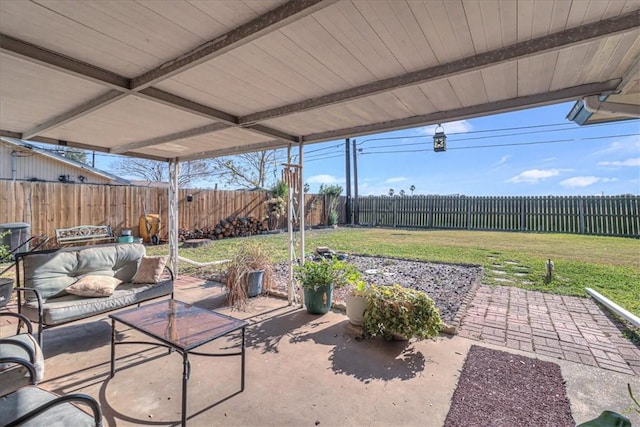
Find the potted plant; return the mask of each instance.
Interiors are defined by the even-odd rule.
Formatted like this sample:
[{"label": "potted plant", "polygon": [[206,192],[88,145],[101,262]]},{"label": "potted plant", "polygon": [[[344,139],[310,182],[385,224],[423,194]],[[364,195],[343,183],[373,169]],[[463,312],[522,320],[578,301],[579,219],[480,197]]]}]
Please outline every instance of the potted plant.
[{"label": "potted plant", "polygon": [[386,339],[408,339],[412,337],[425,338],[436,336],[443,325],[438,309],[431,298],[423,292],[403,287],[397,284],[392,286],[371,286],[368,292],[366,309],[364,314],[363,333],[364,337],[372,337],[380,334]]},{"label": "potted plant", "polygon": [[354,282],[360,277],[355,267],[334,257],[330,259],[322,258],[316,261],[312,260],[305,261],[302,265],[294,267],[296,279],[300,281],[303,291],[305,304],[308,312],[314,314],[324,314],[328,312],[332,305],[333,287],[341,287]]},{"label": "potted plant", "polygon": [[231,307],[240,309],[244,309],[247,303],[248,298],[257,296],[270,289],[273,281],[273,267],[266,252],[260,243],[255,241],[246,241],[241,244],[227,265],[225,284],[228,294],[228,302]]},{"label": "potted plant", "polygon": [[366,281],[358,280],[355,285],[345,296],[346,314],[351,324],[358,326],[362,325],[364,318],[364,313],[367,304],[368,286]]}]

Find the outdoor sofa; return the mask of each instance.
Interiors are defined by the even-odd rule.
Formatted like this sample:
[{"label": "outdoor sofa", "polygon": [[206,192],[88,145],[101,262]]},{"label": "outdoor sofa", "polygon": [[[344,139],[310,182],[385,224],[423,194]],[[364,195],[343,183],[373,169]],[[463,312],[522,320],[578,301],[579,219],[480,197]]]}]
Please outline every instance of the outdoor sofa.
[{"label": "outdoor sofa", "polygon": [[173,272],[165,265],[168,257],[146,257],[145,245],[134,243],[61,248],[52,250],[16,254],[17,270],[18,311],[38,325],[38,340],[41,348],[45,329],[101,314],[149,300],[169,295],[173,298]]}]

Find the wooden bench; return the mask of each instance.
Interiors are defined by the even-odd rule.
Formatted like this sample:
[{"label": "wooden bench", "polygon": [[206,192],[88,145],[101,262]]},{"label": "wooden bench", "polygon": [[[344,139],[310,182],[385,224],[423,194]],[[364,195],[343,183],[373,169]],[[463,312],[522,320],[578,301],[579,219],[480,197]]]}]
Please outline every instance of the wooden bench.
[{"label": "wooden bench", "polygon": [[88,225],[74,227],[55,230],[56,240],[59,246],[67,244],[73,245],[78,243],[101,242],[111,242],[115,241],[115,236],[114,236],[110,225],[93,226]]}]

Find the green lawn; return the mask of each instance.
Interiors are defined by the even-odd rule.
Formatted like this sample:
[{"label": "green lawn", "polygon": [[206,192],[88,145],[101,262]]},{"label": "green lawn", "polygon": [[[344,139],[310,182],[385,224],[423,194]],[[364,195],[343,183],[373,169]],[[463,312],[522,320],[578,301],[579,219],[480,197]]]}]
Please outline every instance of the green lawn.
[{"label": "green lawn", "polygon": [[[335,250],[349,253],[385,256],[439,262],[483,265],[486,271],[481,282],[492,285],[506,285],[559,294],[585,296],[584,287],[591,287],[635,314],[640,316],[640,240],[635,239],[556,234],[510,233],[448,230],[414,231],[395,229],[340,228],[308,231],[306,235],[306,252],[310,253],[317,246],[328,246]],[[180,256],[202,262],[228,258],[243,239],[228,239],[213,242],[208,248],[180,249]],[[287,260],[287,233],[250,237],[264,242],[272,254],[273,261]],[[548,284],[545,280],[545,261],[550,258],[555,264],[554,277]],[[187,274],[206,274],[203,270],[181,263],[180,272]],[[149,254],[167,253],[167,246],[148,247]]]}]

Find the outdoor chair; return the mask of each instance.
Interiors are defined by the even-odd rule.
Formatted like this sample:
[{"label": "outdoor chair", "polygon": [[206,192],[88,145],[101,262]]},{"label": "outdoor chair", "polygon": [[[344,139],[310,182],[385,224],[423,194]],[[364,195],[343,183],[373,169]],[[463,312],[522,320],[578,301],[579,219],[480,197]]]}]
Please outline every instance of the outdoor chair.
[{"label": "outdoor chair", "polygon": [[[102,427],[102,409],[96,400],[90,396],[83,394],[71,394],[60,396],[33,385],[24,385],[16,390],[0,397],[0,425],[9,427],[14,426],[56,426],[65,427],[72,426],[76,427],[87,426]],[[35,384],[36,372],[35,368],[28,360],[12,357],[0,358],[0,364],[7,365],[21,365],[28,371],[31,384]],[[74,403],[81,403],[87,405],[91,410],[91,415],[80,408]],[[4,372],[0,372],[0,382],[4,381]]]},{"label": "outdoor chair", "polygon": [[[35,373],[33,377],[33,383],[36,384],[42,380],[44,375],[44,358],[41,349],[33,335],[33,330],[32,325],[28,318],[18,313],[6,311],[0,312],[0,317],[13,317],[18,319],[18,329],[15,335],[8,336],[0,338],[0,358],[15,358],[27,360],[34,367]],[[29,376],[28,369],[21,364],[9,363],[0,363],[0,377],[3,379],[0,382],[0,395],[4,395],[15,390],[24,384],[24,379]],[[27,330],[26,332],[20,333],[20,324],[24,324]]]}]

